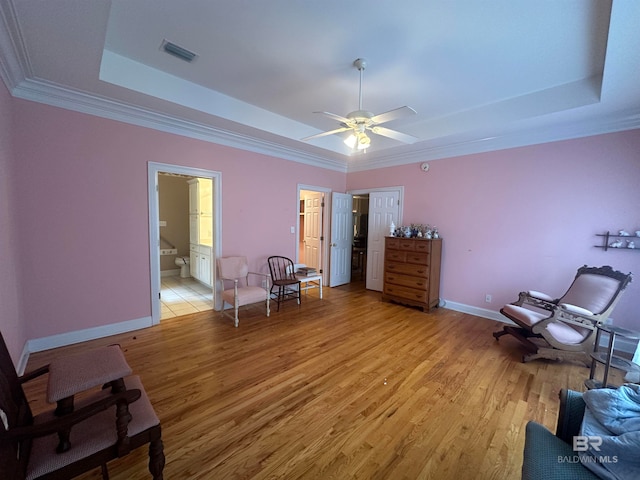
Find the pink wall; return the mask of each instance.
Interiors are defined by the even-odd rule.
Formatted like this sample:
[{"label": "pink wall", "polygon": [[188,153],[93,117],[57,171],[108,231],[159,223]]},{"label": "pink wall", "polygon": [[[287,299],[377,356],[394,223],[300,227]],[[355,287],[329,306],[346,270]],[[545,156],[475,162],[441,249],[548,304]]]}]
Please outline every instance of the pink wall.
[{"label": "pink wall", "polygon": [[13,359],[16,364],[27,336],[27,332],[25,322],[21,320],[19,307],[17,255],[14,203],[14,175],[15,155],[13,147],[13,116],[12,99],[4,84],[0,81],[0,263],[2,274],[0,274],[0,329]]},{"label": "pink wall", "polygon": [[222,171],[223,215],[223,255],[246,254],[254,268],[261,268],[269,254],[279,253],[295,257],[296,241],[288,228],[297,221],[297,183],[303,183],[344,191],[346,179],[344,174],[99,118],[16,99],[15,149],[19,158],[15,185],[19,193],[15,208],[18,217],[19,253],[23,281],[20,286],[25,295],[23,316],[28,319],[27,337],[31,339],[145,317],[151,315],[148,224],[147,167],[149,161]]},{"label": "pink wall", "polygon": [[[595,248],[596,234],[605,230],[640,229],[640,130],[435,161],[427,174],[419,172],[418,164],[348,174],[344,174],[11,98],[4,89],[0,94],[0,178],[4,210],[0,210],[0,260],[10,267],[0,273],[0,299],[3,304],[2,330],[13,337],[12,355],[18,354],[25,340],[146,317],[151,314],[148,233],[147,165],[149,161],[222,171],[223,255],[247,253],[254,269],[264,268],[265,257],[274,253],[295,257],[296,242],[289,230],[298,217],[296,191],[298,183],[340,190],[399,185],[405,186],[404,222],[438,224],[444,238],[442,297],[448,301],[497,311],[501,305],[514,299],[519,289],[538,288],[557,295],[566,289],[576,268],[581,264],[609,265],[624,271],[640,272],[640,251],[603,251]],[[640,280],[635,280],[613,316],[618,323],[639,329]],[[494,296],[491,305],[484,302],[486,292]]]},{"label": "pink wall", "polygon": [[[543,290],[553,295],[561,295],[569,285],[577,268],[583,264],[606,265],[637,274],[612,316],[617,324],[640,329],[640,238],[636,241],[639,251],[604,251],[593,246],[602,242],[594,234],[623,229],[640,231],[640,130],[432,161],[428,173],[419,171],[419,163],[349,174],[347,188],[354,189],[399,185],[405,186],[404,223],[427,223],[438,226],[444,238],[441,293],[445,300],[496,311],[505,303],[515,300],[519,291],[529,289]],[[494,296],[491,304],[485,303],[485,293]]]}]

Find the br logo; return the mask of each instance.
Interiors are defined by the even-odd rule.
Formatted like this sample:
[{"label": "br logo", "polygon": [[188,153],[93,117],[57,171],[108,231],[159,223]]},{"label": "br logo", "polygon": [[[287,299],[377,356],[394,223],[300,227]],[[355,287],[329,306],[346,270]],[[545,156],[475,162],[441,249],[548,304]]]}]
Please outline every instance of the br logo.
[{"label": "br logo", "polygon": [[600,446],[602,443],[602,438],[599,436],[573,436],[573,451],[581,452],[588,451],[590,446],[596,451],[600,451]]}]

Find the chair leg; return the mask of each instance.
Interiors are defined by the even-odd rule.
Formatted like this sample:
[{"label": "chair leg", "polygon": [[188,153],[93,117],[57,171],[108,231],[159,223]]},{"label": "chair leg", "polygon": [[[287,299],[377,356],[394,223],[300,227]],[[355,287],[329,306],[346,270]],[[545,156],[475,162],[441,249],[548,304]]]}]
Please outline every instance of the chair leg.
[{"label": "chair leg", "polygon": [[239,307],[237,303],[237,301],[234,306],[234,324],[236,328],[238,327],[239,323],[238,313]]},{"label": "chair leg", "polygon": [[499,340],[500,337],[509,333],[503,328],[504,329],[493,333],[494,338],[497,340]]},{"label": "chair leg", "polygon": [[163,441],[159,438],[150,442],[149,451],[149,470],[154,480],[163,480],[163,471],[165,464],[165,458],[163,450]]},{"label": "chair leg", "polygon": [[283,298],[284,292],[284,288],[283,286],[279,286],[278,290],[277,303],[277,309],[278,313],[279,311],[280,304]]}]

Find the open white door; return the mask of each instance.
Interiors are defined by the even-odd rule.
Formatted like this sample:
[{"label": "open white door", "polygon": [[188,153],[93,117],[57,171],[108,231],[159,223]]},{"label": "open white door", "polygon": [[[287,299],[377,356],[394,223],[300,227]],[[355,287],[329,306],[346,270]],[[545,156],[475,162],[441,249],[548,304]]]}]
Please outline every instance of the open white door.
[{"label": "open white door", "polygon": [[330,277],[329,286],[332,287],[344,284],[349,283],[351,278],[351,254],[353,237],[352,218],[352,195],[333,192],[332,197],[330,265]]},{"label": "open white door", "polygon": [[383,291],[384,259],[385,236],[389,235],[389,227],[392,221],[397,225],[399,224],[399,191],[380,191],[369,193],[369,213],[367,255],[366,284],[366,288],[377,291]]},{"label": "open white door", "polygon": [[323,209],[323,198],[324,194],[320,192],[312,192],[304,195],[304,231],[303,235],[304,255],[304,262],[307,266],[316,268],[318,272],[322,270],[321,257],[321,244]]}]

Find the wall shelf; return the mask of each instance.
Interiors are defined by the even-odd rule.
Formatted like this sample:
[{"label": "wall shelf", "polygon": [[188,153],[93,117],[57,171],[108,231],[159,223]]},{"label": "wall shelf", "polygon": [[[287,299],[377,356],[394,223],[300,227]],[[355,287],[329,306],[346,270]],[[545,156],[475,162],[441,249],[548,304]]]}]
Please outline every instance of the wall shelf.
[{"label": "wall shelf", "polygon": [[[596,248],[601,248],[606,251],[611,250],[640,251],[640,237],[635,235],[614,235],[608,231],[603,234],[596,234],[597,237],[603,237],[603,245],[595,245]],[[617,239],[628,240],[633,239],[633,241],[637,243],[635,248],[629,248],[625,246],[615,247],[610,246],[610,239]]]}]

